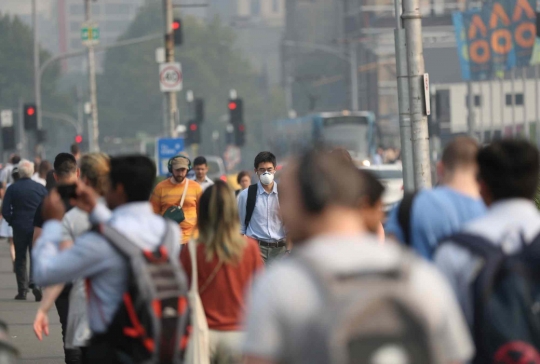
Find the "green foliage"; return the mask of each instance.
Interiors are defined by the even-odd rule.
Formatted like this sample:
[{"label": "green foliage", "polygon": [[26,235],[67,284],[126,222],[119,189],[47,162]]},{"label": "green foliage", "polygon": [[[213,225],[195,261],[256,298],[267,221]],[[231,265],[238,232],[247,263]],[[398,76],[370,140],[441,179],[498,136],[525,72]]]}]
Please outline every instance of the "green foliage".
[{"label": "green foliage", "polygon": [[[31,102],[35,101],[34,90],[33,41],[32,30],[17,17],[0,14],[0,107],[18,111],[19,99],[26,102]],[[51,65],[45,72],[42,81],[42,109],[51,112],[71,112],[71,99],[67,96],[57,92],[57,83],[60,76],[60,64]],[[59,145],[65,140],[64,134],[65,124],[57,123],[44,118],[44,127],[48,132],[49,140],[45,147],[54,152]],[[41,48],[40,53],[40,59],[43,64],[51,55]]]},{"label": "green foliage", "polygon": [[[184,44],[176,49],[176,60],[181,62],[184,76],[184,91],[178,94],[178,98],[181,118],[184,122],[188,120],[185,90],[193,90],[196,96],[205,99],[205,122],[202,126],[203,143],[200,152],[214,151],[210,135],[214,129],[224,135],[225,124],[219,119],[227,113],[227,102],[230,89],[236,89],[240,97],[244,98],[245,112],[248,135],[248,144],[256,145],[255,136],[262,132],[261,123],[281,116],[285,109],[283,92],[273,91],[268,95],[258,87],[258,76],[252,69],[249,63],[235,47],[235,36],[231,29],[223,26],[217,18],[208,24],[189,17],[183,19]],[[163,46],[163,40],[160,39],[135,46],[113,49],[107,52],[104,67],[104,72],[98,81],[100,116],[100,127],[103,135],[123,137],[134,136],[141,131],[150,135],[161,135],[163,131],[163,94],[159,91],[158,72],[158,65],[155,61],[155,49]],[[161,4],[154,2],[142,8],[138,15],[122,38],[128,39],[156,33],[163,33]]]}]

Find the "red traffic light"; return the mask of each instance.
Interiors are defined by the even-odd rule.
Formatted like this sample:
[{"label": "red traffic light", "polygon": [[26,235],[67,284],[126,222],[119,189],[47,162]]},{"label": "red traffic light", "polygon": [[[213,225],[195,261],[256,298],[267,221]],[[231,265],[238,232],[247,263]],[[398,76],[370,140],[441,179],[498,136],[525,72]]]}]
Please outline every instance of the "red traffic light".
[{"label": "red traffic light", "polygon": [[27,115],[32,116],[35,114],[35,108],[33,107],[28,107],[26,111]]},{"label": "red traffic light", "polygon": [[237,103],[235,102],[229,102],[229,106],[228,104],[229,110],[235,110],[237,107]]},{"label": "red traffic light", "polygon": [[77,135],[75,138],[75,142],[79,144],[82,143],[83,139],[84,138],[80,135]]},{"label": "red traffic light", "polygon": [[180,27],[181,26],[179,21],[173,21],[172,25],[172,29],[174,30],[178,30]]},{"label": "red traffic light", "polygon": [[197,124],[192,123],[191,125],[190,123],[190,127],[189,125],[191,131],[196,131],[198,127]]},{"label": "red traffic light", "polygon": [[244,132],[245,130],[245,125],[241,124],[238,126],[238,128],[240,132]]}]

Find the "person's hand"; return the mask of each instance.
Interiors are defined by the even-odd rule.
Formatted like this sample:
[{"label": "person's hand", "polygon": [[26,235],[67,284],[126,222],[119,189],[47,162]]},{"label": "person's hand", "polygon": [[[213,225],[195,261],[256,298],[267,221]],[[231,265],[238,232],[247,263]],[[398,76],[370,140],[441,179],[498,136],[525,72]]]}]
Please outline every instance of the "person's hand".
[{"label": "person's hand", "polygon": [[71,204],[88,213],[91,213],[97,204],[97,198],[94,192],[91,188],[81,181],[78,181],[76,190],[77,198],[70,201]]},{"label": "person's hand", "polygon": [[45,199],[43,203],[42,214],[44,221],[53,220],[57,220],[61,221],[65,213],[65,207],[63,202],[61,198],[56,189],[53,189],[50,193]]},{"label": "person's hand", "polygon": [[49,323],[48,314],[41,309],[38,309],[34,322],[33,326],[36,337],[41,341],[43,340],[43,332],[47,337],[49,334]]}]

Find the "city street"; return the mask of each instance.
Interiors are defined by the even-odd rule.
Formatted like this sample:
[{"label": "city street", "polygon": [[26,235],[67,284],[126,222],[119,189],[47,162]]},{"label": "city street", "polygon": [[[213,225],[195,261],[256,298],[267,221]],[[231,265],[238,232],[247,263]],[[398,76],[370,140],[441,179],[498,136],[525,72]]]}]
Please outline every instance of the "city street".
[{"label": "city street", "polygon": [[50,336],[45,338],[43,342],[38,341],[33,332],[32,325],[38,305],[34,300],[33,294],[29,293],[26,301],[17,301],[13,300],[17,292],[15,276],[12,272],[12,266],[9,255],[9,246],[3,238],[0,242],[0,319],[8,324],[11,341],[19,350],[21,354],[19,363],[52,364],[59,364],[63,363],[63,353],[61,341],[61,328],[56,311],[53,306],[50,313],[51,329]]}]

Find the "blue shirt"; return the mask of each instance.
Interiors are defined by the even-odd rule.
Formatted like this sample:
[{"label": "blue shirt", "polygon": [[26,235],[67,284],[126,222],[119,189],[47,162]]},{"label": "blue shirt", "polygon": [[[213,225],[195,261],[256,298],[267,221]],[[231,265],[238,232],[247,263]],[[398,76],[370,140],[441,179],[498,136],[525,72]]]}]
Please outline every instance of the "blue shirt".
[{"label": "blue shirt", "polygon": [[[443,186],[428,190],[424,190],[418,193],[413,202],[411,214],[411,241],[413,249],[427,259],[432,260],[434,252],[440,240],[449,236],[459,231],[465,223],[485,214],[486,208],[482,200],[468,196],[448,187]],[[399,204],[391,212],[385,227],[385,233],[394,235],[398,239],[403,242],[404,236],[398,221]]]},{"label": "blue shirt", "polygon": [[243,190],[238,197],[238,205],[241,228],[241,233],[257,240],[271,241],[285,239],[286,236],[284,226],[280,214],[280,209],[278,195],[277,182],[274,182],[273,190],[269,193],[265,191],[261,183],[258,181],[256,204],[248,227],[245,226],[246,209],[248,193],[248,189]]},{"label": "blue shirt", "polygon": [[[129,271],[128,264],[124,257],[119,254],[111,244],[100,235],[94,232],[86,233],[75,239],[73,248],[63,251],[59,251],[59,245],[62,240],[62,222],[54,220],[44,223],[42,234],[32,252],[33,258],[34,279],[38,285],[45,286],[72,281],[81,278],[90,278],[90,291],[88,297],[88,313],[89,325],[94,333],[102,333],[106,331],[114,316],[121,302],[123,293],[127,290]],[[137,202],[123,205],[115,209],[112,214],[104,205],[98,204],[90,216],[90,220],[94,223],[106,222],[122,233],[135,244],[142,249],[154,250],[161,243],[166,229],[165,220],[154,212],[149,202]],[[180,230],[175,227],[175,241],[180,241]],[[172,253],[178,255],[179,251]]]},{"label": "blue shirt", "polygon": [[4,197],[2,208],[2,214],[9,225],[16,229],[21,229],[33,231],[34,225],[34,217],[38,207],[41,203],[47,194],[46,188],[42,185],[28,178],[24,178],[17,181],[8,188]]}]

